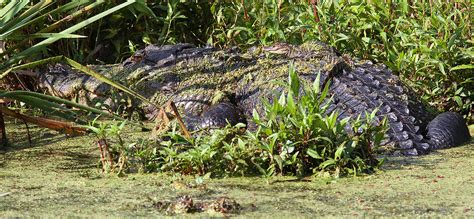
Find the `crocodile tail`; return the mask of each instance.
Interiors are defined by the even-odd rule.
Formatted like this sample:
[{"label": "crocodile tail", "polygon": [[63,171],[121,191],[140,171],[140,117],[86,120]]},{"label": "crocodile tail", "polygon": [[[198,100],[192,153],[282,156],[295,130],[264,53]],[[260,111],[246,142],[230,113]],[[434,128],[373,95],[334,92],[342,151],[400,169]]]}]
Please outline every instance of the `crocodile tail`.
[{"label": "crocodile tail", "polygon": [[462,144],[470,140],[470,134],[466,123],[461,115],[457,113],[453,112],[446,112],[439,115],[428,124],[427,129],[427,137],[429,138],[429,142],[432,148],[435,149],[447,148],[457,146]]}]

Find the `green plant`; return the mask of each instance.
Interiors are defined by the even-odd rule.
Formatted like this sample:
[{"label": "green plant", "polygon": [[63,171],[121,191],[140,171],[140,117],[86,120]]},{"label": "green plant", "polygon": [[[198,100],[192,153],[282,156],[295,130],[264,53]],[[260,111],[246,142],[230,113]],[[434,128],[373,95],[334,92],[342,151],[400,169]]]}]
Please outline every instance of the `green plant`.
[{"label": "green plant", "polygon": [[153,146],[153,142],[149,139],[141,138],[136,141],[129,144],[127,149],[128,153],[128,172],[154,172],[158,168],[155,161],[157,152],[157,148]]},{"label": "green plant", "polygon": [[116,173],[118,176],[128,172],[149,172],[154,170],[155,163],[153,161],[156,154],[156,150],[151,143],[151,140],[141,138],[136,140],[122,137],[128,121],[114,122],[116,121],[99,121],[98,117],[85,127],[94,133],[97,139],[97,144],[99,149],[101,162],[101,169],[106,173]]},{"label": "green plant", "polygon": [[[8,1],[0,11],[0,43],[7,46],[0,51],[0,57],[3,61],[0,64],[0,85],[6,82],[2,80],[13,75],[18,78],[16,74],[19,69],[32,68],[53,62],[63,61],[80,70],[110,84],[127,93],[147,101],[146,99],[140,96],[126,87],[117,84],[69,58],[62,56],[58,56],[41,59],[41,53],[45,50],[47,46],[64,38],[82,38],[83,36],[71,34],[102,18],[135,2],[134,0],[130,0],[126,2],[108,9],[69,27],[58,33],[47,33],[54,30],[63,24],[67,21],[63,19],[46,27],[39,25],[41,29],[36,31],[36,33],[28,33],[26,37],[23,32],[29,32],[35,30],[34,26],[40,24],[49,16],[54,16],[61,14],[69,13],[71,19],[86,12],[92,7],[105,2],[103,1],[97,1],[88,5],[91,1],[87,0],[76,1],[68,3],[60,3],[56,4],[49,0],[40,1],[31,5],[28,0],[23,0],[19,1]],[[77,112],[76,108],[82,110],[83,112],[109,116],[119,119],[119,117],[108,114],[94,108],[85,106],[69,101],[43,94],[26,91],[7,91],[0,88],[0,102],[6,98],[23,103],[34,109],[39,109],[49,115],[59,118],[84,124],[90,119],[86,116],[84,121],[84,113]],[[40,125],[44,123],[45,119],[29,119]],[[51,126],[44,127],[61,129],[56,126],[66,124],[57,122]],[[35,41],[36,38],[47,38],[39,42]],[[78,12],[73,11],[78,7],[84,8]],[[2,109],[5,113],[9,110],[8,108]],[[13,113],[8,113],[11,115],[17,115]]]},{"label": "green plant", "polygon": [[108,172],[113,170],[114,168],[113,158],[112,156],[107,138],[108,137],[107,132],[108,123],[101,123],[97,125],[97,121],[98,117],[92,121],[89,125],[85,127],[92,131],[96,136],[97,138],[97,144],[99,149],[102,167],[103,168],[101,168],[103,172]]},{"label": "green plant", "polygon": [[324,113],[328,106],[328,84],[321,91],[319,77],[310,85],[301,83],[294,67],[290,64],[289,71],[288,84],[280,83],[286,87],[286,91],[280,94],[278,99],[264,104],[265,111],[264,115],[259,115],[255,110],[253,119],[257,126],[257,130],[241,132],[245,125],[239,124],[233,127],[229,126],[223,129],[214,130],[210,133],[201,133],[193,138],[187,138],[181,135],[176,131],[176,127],[166,134],[160,142],[156,152],[157,171],[172,171],[187,174],[192,174],[196,173],[202,175],[209,173],[216,175],[261,175],[265,176],[280,175],[293,175],[302,176],[321,172],[332,173],[336,176],[343,175],[350,173],[355,175],[365,172],[370,172],[381,164],[374,156],[375,151],[383,138],[388,125],[385,119],[378,125],[373,122],[376,115],[376,111],[360,116],[354,119],[348,118],[338,121],[338,112]]},{"label": "green plant", "polygon": [[102,167],[102,172],[116,172],[120,175],[125,168],[126,163],[127,165],[126,149],[121,134],[122,130],[127,122],[124,121],[119,124],[116,124],[112,122],[97,122],[98,117],[85,127],[92,131],[96,135],[97,139],[97,144],[99,149]]},{"label": "green plant", "polygon": [[215,22],[209,30],[208,38],[207,42],[213,45],[226,46],[237,45],[243,47],[250,45],[259,44],[268,45],[277,42],[302,43],[302,38],[305,34],[306,28],[312,28],[303,22],[311,16],[307,12],[308,5],[306,1],[283,1],[267,0],[262,2],[251,1],[247,1],[227,3],[217,1],[212,5],[211,10]]},{"label": "green plant", "polygon": [[[364,116],[363,120],[359,117],[352,121],[348,118],[338,121],[339,113],[333,112],[327,115],[325,111],[329,105],[327,99],[329,83],[321,91],[319,75],[312,85],[300,84],[296,71],[290,64],[287,92],[281,94],[278,100],[274,100],[272,104],[266,104],[263,120],[254,110],[254,120],[258,126],[257,132],[251,135],[254,143],[267,154],[270,164],[265,171],[284,173],[288,172],[303,175],[321,170],[325,171],[329,170],[334,171],[336,176],[342,173],[350,172],[354,173],[367,171],[378,165],[378,161],[373,157],[372,150],[379,145],[386,128],[386,120],[376,128],[372,125],[375,115],[375,111]],[[347,127],[351,127],[352,135],[346,132]]]},{"label": "green plant", "polygon": [[[10,1],[0,12],[0,16],[3,20],[0,24],[0,41],[8,45],[8,49],[4,51],[0,51],[1,58],[6,60],[0,64],[0,80],[11,75],[16,74],[19,70],[35,68],[42,65],[58,62],[63,62],[112,86],[123,92],[135,97],[143,101],[153,104],[145,98],[127,87],[115,82],[85,66],[67,57],[61,55],[37,60],[32,60],[32,58],[40,58],[41,53],[46,47],[63,38],[77,38],[83,36],[71,34],[82,29],[94,22],[123,8],[135,3],[135,0],[129,0],[121,4],[112,7],[80,22],[69,27],[59,33],[51,33],[45,34],[46,31],[50,31],[60,27],[59,23],[65,23],[63,19],[40,30],[32,36],[45,37],[46,39],[32,45],[29,40],[17,40],[25,38],[21,34],[21,30],[26,31],[30,30],[34,24],[40,23],[49,15],[60,15],[70,12],[71,19],[86,12],[92,8],[105,2],[103,1],[97,1],[88,5],[86,5],[92,1],[86,0],[77,1],[65,4],[58,3],[57,8],[51,8],[55,5],[50,1],[41,1],[28,8],[28,0]],[[90,112],[103,115],[108,115],[98,110],[46,95],[36,94],[32,92],[24,92],[18,91],[8,92],[0,89],[0,98],[8,98],[20,101],[33,107],[39,108],[47,112],[52,112],[65,119],[78,119],[73,110],[61,106],[58,104],[65,104]],[[73,12],[76,7],[85,7],[79,13]],[[29,47],[22,50],[20,49],[23,47]]]},{"label": "green plant", "polygon": [[[116,63],[131,55],[138,48],[142,48],[146,45],[151,44],[171,44],[185,42],[201,45],[205,42],[206,37],[206,29],[212,21],[210,11],[210,2],[206,1],[181,1],[177,0],[163,1],[143,1],[141,0],[123,10],[119,11],[112,16],[106,17],[99,22],[92,24],[89,28],[82,30],[82,34],[86,36],[91,36],[87,40],[73,41],[65,45],[59,46],[54,49],[58,54],[71,54],[70,56],[81,62],[94,63]],[[101,12],[116,5],[114,1],[107,1],[94,9]],[[80,53],[74,52],[76,48],[80,48]]]}]

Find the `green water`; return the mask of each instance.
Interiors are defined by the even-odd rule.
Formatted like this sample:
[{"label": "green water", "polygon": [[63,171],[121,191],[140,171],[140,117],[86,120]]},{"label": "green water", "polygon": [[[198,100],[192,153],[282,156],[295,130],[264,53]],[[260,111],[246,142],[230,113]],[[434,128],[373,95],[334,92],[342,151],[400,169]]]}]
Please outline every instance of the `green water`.
[{"label": "green water", "polygon": [[[31,129],[32,145],[28,144],[25,126],[9,124],[7,128],[11,145],[6,151],[0,152],[0,217],[17,216],[137,216],[154,217],[165,214],[154,207],[154,203],[161,201],[171,201],[181,195],[189,195],[196,201],[206,201],[225,196],[235,200],[243,207],[239,214],[229,215],[240,217],[266,217],[356,216],[474,216],[474,141],[461,147],[437,151],[427,156],[412,158],[388,158],[381,171],[369,176],[334,179],[321,179],[313,178],[309,181],[297,181],[290,177],[262,178],[242,178],[208,179],[197,185],[194,176],[180,177],[175,175],[157,174],[130,174],[124,177],[102,175],[97,168],[99,154],[92,136],[70,138],[52,131],[35,128]],[[199,213],[186,216],[225,216],[220,214]],[[137,136],[135,132],[124,135]]]}]

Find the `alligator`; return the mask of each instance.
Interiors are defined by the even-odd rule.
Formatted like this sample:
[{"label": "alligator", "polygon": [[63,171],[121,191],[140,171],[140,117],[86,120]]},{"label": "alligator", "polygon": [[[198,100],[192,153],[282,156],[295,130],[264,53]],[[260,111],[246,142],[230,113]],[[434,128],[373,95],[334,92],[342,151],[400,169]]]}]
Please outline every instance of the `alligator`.
[{"label": "alligator", "polygon": [[[268,47],[254,47],[243,53],[236,48],[221,50],[211,47],[196,47],[190,44],[181,44],[160,46],[150,45],[139,51],[122,63],[114,65],[89,66],[102,74],[131,88],[158,105],[162,105],[171,100],[175,103],[182,114],[187,127],[191,130],[220,127],[241,122],[247,124],[247,129],[254,129],[255,125],[251,120],[254,109],[263,116],[263,100],[272,101],[284,88],[279,84],[271,81],[287,80],[289,64],[293,64],[302,82],[310,84],[320,75],[320,86],[328,85],[331,98],[326,114],[337,110],[339,120],[349,117],[365,116],[365,112],[378,109],[375,120],[376,124],[387,118],[389,125],[385,143],[396,146],[393,154],[413,156],[426,154],[435,149],[457,146],[469,140],[470,136],[467,126],[461,115],[454,112],[446,112],[438,115],[418,98],[416,94],[403,84],[398,76],[384,65],[365,60],[352,59],[346,55],[342,55],[335,49],[323,43],[314,41],[298,45],[278,43]],[[66,98],[76,98],[79,102],[91,105],[99,103],[117,109],[123,101],[137,107],[151,120],[159,113],[157,107],[144,103],[132,103],[111,98],[111,93],[123,97],[119,92],[114,92],[110,86],[64,65],[57,64],[50,67],[40,75],[39,84],[51,94]]]}]

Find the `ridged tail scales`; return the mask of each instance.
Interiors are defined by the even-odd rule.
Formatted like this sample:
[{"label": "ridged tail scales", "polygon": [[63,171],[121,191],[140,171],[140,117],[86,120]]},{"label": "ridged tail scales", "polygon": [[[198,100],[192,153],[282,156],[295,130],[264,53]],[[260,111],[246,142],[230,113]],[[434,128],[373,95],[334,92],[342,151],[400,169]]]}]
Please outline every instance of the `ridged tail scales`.
[{"label": "ridged tail scales", "polygon": [[447,148],[460,145],[470,139],[469,131],[465,122],[460,114],[452,112],[448,112],[440,114],[435,118],[424,106],[422,102],[416,99],[411,91],[401,83],[399,78],[383,65],[373,64],[370,62],[361,62],[355,64],[352,69],[336,76],[332,79],[330,90],[334,96],[334,101],[329,108],[330,111],[334,110],[338,110],[340,114],[340,119],[347,117],[355,118],[358,114],[363,115],[365,111],[372,111],[377,108],[378,109],[377,116],[375,123],[378,123],[383,117],[387,117],[389,125],[387,144],[392,144],[397,148],[394,154],[400,153],[407,156],[414,156],[426,154],[435,149]]},{"label": "ridged tail scales", "polygon": [[359,115],[365,115],[365,111],[370,112],[378,108],[377,117],[374,123],[378,123],[385,117],[387,117],[389,125],[387,144],[392,144],[398,149],[394,153],[400,153],[404,155],[411,156],[426,154],[431,150],[430,146],[423,134],[424,126],[423,124],[428,122],[420,121],[420,117],[417,112],[413,109],[413,105],[422,104],[414,101],[407,94],[407,89],[403,87],[399,79],[388,69],[382,65],[376,65],[369,62],[361,62],[355,64],[351,70],[345,70],[340,74],[332,79],[331,90],[334,100],[329,110],[338,110],[340,114],[340,119],[347,117],[355,118]]},{"label": "ridged tail scales", "polygon": [[427,129],[427,137],[430,144],[433,149],[439,149],[452,147],[460,145],[470,140],[471,136],[470,135],[469,130],[463,118],[460,114],[453,112],[446,112],[439,115],[428,124]]}]

